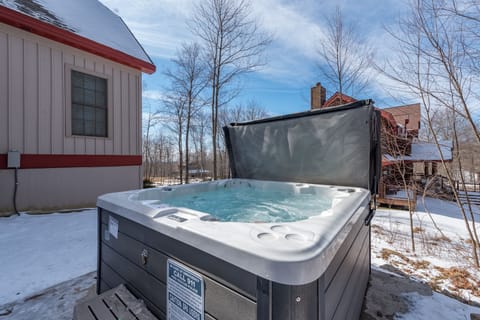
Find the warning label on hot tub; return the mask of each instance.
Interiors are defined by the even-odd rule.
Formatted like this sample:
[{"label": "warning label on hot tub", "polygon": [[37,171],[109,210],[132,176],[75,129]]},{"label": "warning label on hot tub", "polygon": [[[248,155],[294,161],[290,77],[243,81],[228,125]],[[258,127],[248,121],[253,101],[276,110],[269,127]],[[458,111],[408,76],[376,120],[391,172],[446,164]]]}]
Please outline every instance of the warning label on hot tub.
[{"label": "warning label on hot tub", "polygon": [[204,287],[202,275],[173,260],[168,259],[167,264],[167,320],[204,320]]}]

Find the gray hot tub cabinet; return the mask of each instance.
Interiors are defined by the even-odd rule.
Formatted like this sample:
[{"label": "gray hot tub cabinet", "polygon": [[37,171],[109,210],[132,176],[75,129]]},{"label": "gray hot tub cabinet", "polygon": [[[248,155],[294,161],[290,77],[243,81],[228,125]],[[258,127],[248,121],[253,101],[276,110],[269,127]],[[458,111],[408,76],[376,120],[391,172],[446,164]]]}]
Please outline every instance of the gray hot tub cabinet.
[{"label": "gray hot tub cabinet", "polygon": [[[370,191],[375,192],[379,169],[379,123],[376,112],[368,100],[353,104],[325,111],[309,112],[255,122],[232,125],[225,129],[234,178],[298,182],[355,187],[356,202],[349,204],[348,210],[340,205],[334,215],[342,216],[342,212],[350,212],[343,219],[342,225],[334,229],[337,237],[334,241],[322,241],[322,249],[310,254],[306,248],[290,261],[276,274],[276,265],[283,263],[270,256],[268,251],[244,253],[240,245],[235,254],[219,241],[208,239],[214,246],[206,248],[203,241],[196,242],[194,228],[174,229],[174,219],[168,220],[169,229],[151,221],[156,212],[153,208],[144,214],[136,214],[146,210],[145,205],[136,201],[121,201],[131,193],[101,196],[98,201],[98,232],[99,244],[97,290],[101,293],[123,283],[139,298],[143,299],[150,310],[160,319],[166,319],[166,291],[167,259],[173,259],[202,275],[204,283],[204,319],[260,319],[291,320],[358,319],[368,281],[370,266],[370,221],[373,213],[370,208]],[[215,232],[222,233],[221,224],[215,223]],[[210,222],[197,220],[199,226]],[[177,210],[170,215],[181,216]],[[258,267],[250,262],[259,260]],[[257,163],[266,163],[262,169]]]}]

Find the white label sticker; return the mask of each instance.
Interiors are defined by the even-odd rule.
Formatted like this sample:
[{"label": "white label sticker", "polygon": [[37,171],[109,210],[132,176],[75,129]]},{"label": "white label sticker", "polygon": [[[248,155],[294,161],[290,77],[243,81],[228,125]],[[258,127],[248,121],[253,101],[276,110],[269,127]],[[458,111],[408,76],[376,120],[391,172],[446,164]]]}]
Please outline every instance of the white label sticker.
[{"label": "white label sticker", "polygon": [[202,276],[196,272],[171,259],[167,259],[167,320],[204,320],[204,284]]},{"label": "white label sticker", "polygon": [[109,224],[108,229],[109,227],[109,233],[114,237],[117,239],[118,237],[118,221],[114,218],[110,216],[109,217]]},{"label": "white label sticker", "polygon": [[110,239],[110,234],[108,230],[105,230],[104,233],[104,239],[105,241],[109,241]]}]

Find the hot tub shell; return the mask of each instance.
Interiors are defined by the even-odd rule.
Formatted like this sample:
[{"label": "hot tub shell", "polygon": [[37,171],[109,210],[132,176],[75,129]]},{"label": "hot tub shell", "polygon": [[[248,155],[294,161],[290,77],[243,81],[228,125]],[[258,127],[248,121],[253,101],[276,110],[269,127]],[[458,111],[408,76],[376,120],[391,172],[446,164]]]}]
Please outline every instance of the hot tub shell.
[{"label": "hot tub shell", "polygon": [[[273,119],[265,122],[235,125],[227,135],[233,172],[236,179],[195,185],[177,186],[165,189],[141,190],[104,195],[98,198],[99,252],[97,289],[100,293],[123,283],[138,297],[144,300],[151,311],[161,319],[166,319],[166,283],[168,258],[176,261],[200,274],[204,282],[204,319],[320,319],[355,319],[359,317],[370,269],[370,231],[369,222],[373,213],[370,207],[370,194],[375,185],[371,176],[378,166],[369,162],[378,160],[378,146],[372,146],[372,127],[376,129],[371,104],[354,109],[350,106],[330,111],[347,118],[358,118],[358,114],[349,115],[350,110],[362,110],[359,124],[367,118],[368,144],[367,153],[370,159],[361,183],[347,184],[343,187],[307,183],[316,180],[318,175],[313,175],[308,179],[301,174],[294,176],[254,172],[263,180],[254,179],[241,171],[249,166],[248,162],[238,158],[231,146],[242,142],[235,140],[236,128],[258,128],[267,123],[283,123],[293,120],[292,125],[301,118],[313,116],[318,119],[325,118],[325,111],[283,119]],[[209,221],[208,214],[181,208],[167,208],[158,204],[168,193],[193,193],[236,184],[248,184],[258,188],[286,188],[297,194],[307,190],[332,197],[332,208],[304,220],[285,223],[246,223]],[[241,139],[247,136],[242,133],[237,138]]]}]

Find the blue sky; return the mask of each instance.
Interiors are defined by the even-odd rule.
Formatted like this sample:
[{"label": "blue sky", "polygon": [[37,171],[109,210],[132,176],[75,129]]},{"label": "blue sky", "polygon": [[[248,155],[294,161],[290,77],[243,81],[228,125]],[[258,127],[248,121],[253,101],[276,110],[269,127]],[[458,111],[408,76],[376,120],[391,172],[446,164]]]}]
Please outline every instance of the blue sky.
[{"label": "blue sky", "polygon": [[[382,26],[392,27],[405,9],[405,3],[401,0],[391,0],[377,1],[373,0],[357,1],[353,0],[335,1],[296,0],[292,1],[274,0],[256,0],[251,3],[254,14],[261,22],[263,29],[273,35],[274,40],[266,53],[268,64],[260,70],[241,79],[242,91],[235,101],[242,102],[254,100],[272,114],[282,114],[307,110],[309,106],[310,87],[322,81],[317,65],[319,61],[316,51],[325,31],[325,16],[334,12],[336,4],[340,6],[346,19],[356,21],[365,40],[376,47],[376,55],[378,59],[388,58],[393,46],[392,40]],[[133,2],[125,0],[100,0],[108,7],[122,17],[155,63],[158,71],[152,75],[144,75],[144,101],[154,107],[161,103],[157,100],[163,96],[165,81],[162,72],[167,67],[181,43],[193,41],[194,37],[187,28],[186,23],[193,10],[194,3],[200,0],[137,0]],[[393,99],[391,94],[387,89],[388,81],[375,74],[371,89],[356,98],[373,98],[380,107],[391,106],[413,101]],[[327,87],[327,96],[334,93]]]}]

